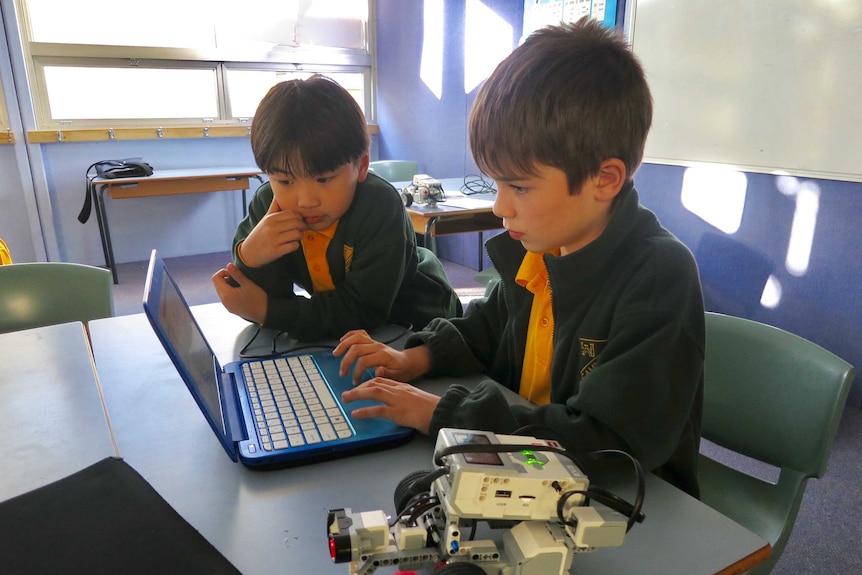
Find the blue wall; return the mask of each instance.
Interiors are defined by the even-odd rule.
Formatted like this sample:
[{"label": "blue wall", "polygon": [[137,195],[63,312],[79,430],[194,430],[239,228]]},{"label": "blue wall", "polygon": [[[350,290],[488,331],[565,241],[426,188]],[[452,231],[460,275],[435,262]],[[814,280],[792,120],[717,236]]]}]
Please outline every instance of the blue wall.
[{"label": "blue wall", "polygon": [[[51,144],[41,146],[54,227],[58,239],[59,259],[100,265],[104,263],[95,213],[84,226],[76,220],[83,201],[85,184],[84,170],[97,160],[136,157],[141,157],[157,169],[170,169],[190,167],[229,167],[255,166],[247,138],[219,138],[210,140],[148,140]],[[199,253],[210,253],[229,249],[235,228],[242,216],[240,192],[195,194],[122,200],[106,200],[115,257],[118,262],[146,261],[152,248],[158,248],[166,257]]]},{"label": "blue wall", "polygon": [[[424,35],[423,2],[405,2],[397,0],[378,0],[378,83],[379,155],[380,159],[412,159],[418,161],[420,172],[440,178],[455,178],[479,173],[469,151],[467,132],[467,119],[478,89],[465,90],[465,35],[470,34],[487,34],[487,29],[465,30],[466,4],[481,0],[442,0],[445,25],[443,56],[444,63],[442,96],[439,100],[419,77]],[[483,268],[479,246],[481,234],[462,234],[437,238],[437,250],[440,256],[478,270]],[[509,50],[517,46],[523,25],[523,0],[487,0],[480,2],[512,27]]]},{"label": "blue wall", "polygon": [[[795,207],[794,200],[778,191],[775,175],[747,173],[748,183],[745,208],[740,230],[728,237],[740,248],[762,255],[773,264],[773,274],[782,286],[781,301],[773,310],[756,304],[741,312],[732,300],[707,299],[707,309],[742,316],[776,326],[804,337],[831,351],[857,367],[862,366],[862,298],[859,294],[862,283],[862,260],[858,244],[858,230],[862,221],[862,184],[824,180],[806,180],[820,188],[819,208],[808,271],[800,277],[790,274],[784,265]],[[643,203],[657,214],[662,223],[696,253],[701,273],[716,278],[724,296],[740,285],[739,277],[747,270],[739,264],[740,250],[730,246],[721,253],[699,253],[698,247],[705,234],[725,235],[686,209],[680,200],[684,167],[645,164],[637,173],[635,180]],[[862,381],[856,381],[848,402],[859,407],[862,402]],[[760,293],[746,294],[759,302]]]},{"label": "blue wall", "polygon": [[[740,230],[729,237],[684,208],[680,200],[684,167],[644,164],[636,175],[636,183],[644,205],[656,212],[663,224],[695,252],[703,274],[710,276],[711,295],[706,304],[714,311],[732,313],[780,327],[815,342],[857,366],[862,366],[862,299],[857,295],[862,285],[862,263],[856,241],[862,222],[862,184],[814,179],[820,190],[820,206],[808,272],[800,278],[788,273],[784,265],[795,202],[777,190],[775,176],[749,173],[745,210]],[[443,178],[476,172],[466,140],[466,123],[475,92],[463,94],[464,1],[446,0],[445,67],[443,98],[438,102],[419,78],[423,3],[379,0],[378,34],[380,158],[415,158],[423,171]],[[756,268],[754,263],[741,264],[746,252],[752,253],[752,262],[767,261],[783,289],[782,298],[776,309],[762,308],[755,276],[750,284],[741,281]],[[523,0],[483,2],[520,30],[523,13]],[[732,244],[718,253],[699,250],[702,239],[711,234]],[[849,403],[862,406],[862,379],[852,387]],[[469,246],[459,245],[449,251],[473,253]],[[749,293],[737,293],[747,286]],[[446,244],[440,246],[445,257]],[[479,241],[472,235],[468,241]]]}]

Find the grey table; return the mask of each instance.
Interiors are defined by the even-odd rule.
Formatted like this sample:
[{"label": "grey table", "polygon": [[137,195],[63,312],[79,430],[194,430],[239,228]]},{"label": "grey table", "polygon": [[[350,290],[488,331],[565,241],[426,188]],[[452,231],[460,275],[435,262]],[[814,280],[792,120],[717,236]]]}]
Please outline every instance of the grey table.
[{"label": "grey table", "polygon": [[4,437],[0,445],[0,502],[62,478],[104,458],[117,455],[103,405],[87,337],[82,322],[64,324],[0,334],[0,436]]},{"label": "grey table", "polygon": [[[292,573],[347,574],[347,566],[330,563],[325,528],[326,513],[330,508],[350,507],[357,511],[378,510],[393,511],[393,492],[399,480],[411,471],[431,468],[433,442],[422,435],[397,448],[276,471],[253,471],[231,461],[221,448],[142,314],[92,321],[90,326],[97,365],[120,454],[154,486],[161,495],[245,574]],[[739,571],[769,554],[767,542],[656,477],[648,475],[644,510],[647,522],[632,529],[621,548],[608,548],[574,558],[573,574],[654,573],[688,575]],[[194,313],[222,363],[233,361],[254,330],[246,322],[227,313],[219,303],[194,307]],[[432,382],[428,388],[438,392],[451,381]]]}]

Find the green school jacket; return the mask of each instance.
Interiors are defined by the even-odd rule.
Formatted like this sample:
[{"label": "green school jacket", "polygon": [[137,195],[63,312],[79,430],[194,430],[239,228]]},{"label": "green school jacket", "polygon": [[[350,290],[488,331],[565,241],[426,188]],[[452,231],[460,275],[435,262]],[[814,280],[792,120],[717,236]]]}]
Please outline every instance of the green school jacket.
[{"label": "green school jacket", "polygon": [[660,225],[653,213],[639,206],[637,192],[631,187],[625,189],[611,221],[601,237],[579,251],[557,258],[545,255],[551,285],[555,323],[553,358],[551,368],[551,404],[542,406],[508,406],[499,386],[518,392],[520,381],[532,295],[513,281],[526,250],[505,234],[487,241],[487,250],[502,279],[485,300],[470,305],[462,319],[436,320],[408,340],[407,347],[427,343],[432,355],[432,375],[478,373],[488,376],[477,385],[450,387],[433,414],[430,432],[435,435],[441,427],[460,427],[510,433],[523,426],[533,426],[533,434],[558,440],[577,455],[601,449],[622,449],[637,458],[645,468],[697,497],[696,466],[701,424],[705,335],[704,311],[697,267],[689,250]]},{"label": "green school jacket", "polygon": [[[420,329],[435,317],[455,317],[461,314],[461,305],[439,261],[432,252],[416,245],[416,237],[398,192],[388,182],[370,172],[365,182],[358,183],[353,203],[341,219],[326,254],[335,290],[315,293],[302,249],[296,251],[259,268],[250,268],[241,263],[236,253],[237,245],[243,241],[266,212],[272,200],[272,190],[269,183],[262,184],[250,202],[248,216],[239,224],[233,243],[234,260],[244,273],[268,293],[268,304],[264,327],[287,331],[291,337],[305,341],[342,335],[350,329],[372,330],[386,323],[398,324]],[[293,294],[295,283],[311,294],[311,299]]]}]

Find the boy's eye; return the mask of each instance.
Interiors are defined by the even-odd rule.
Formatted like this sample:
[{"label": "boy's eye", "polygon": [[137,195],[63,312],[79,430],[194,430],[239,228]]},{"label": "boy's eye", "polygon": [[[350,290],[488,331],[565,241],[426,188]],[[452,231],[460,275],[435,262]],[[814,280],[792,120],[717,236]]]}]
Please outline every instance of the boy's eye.
[{"label": "boy's eye", "polygon": [[510,188],[517,194],[523,194],[527,192],[529,188],[512,184],[510,184]]},{"label": "boy's eye", "polygon": [[333,176],[318,176],[316,179],[317,183],[327,183],[333,179]]}]

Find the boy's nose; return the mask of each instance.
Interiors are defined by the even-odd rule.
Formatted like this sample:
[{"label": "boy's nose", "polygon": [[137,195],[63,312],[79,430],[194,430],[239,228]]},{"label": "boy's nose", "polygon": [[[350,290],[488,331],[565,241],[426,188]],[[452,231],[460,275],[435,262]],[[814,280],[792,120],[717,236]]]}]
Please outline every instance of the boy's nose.
[{"label": "boy's nose", "polygon": [[492,210],[495,215],[500,218],[510,218],[513,214],[510,205],[504,196],[503,192],[499,191],[497,192]]},{"label": "boy's nose", "polygon": [[303,208],[316,207],[319,203],[319,199],[316,193],[311,189],[304,186],[300,186],[297,192],[297,206]]}]

